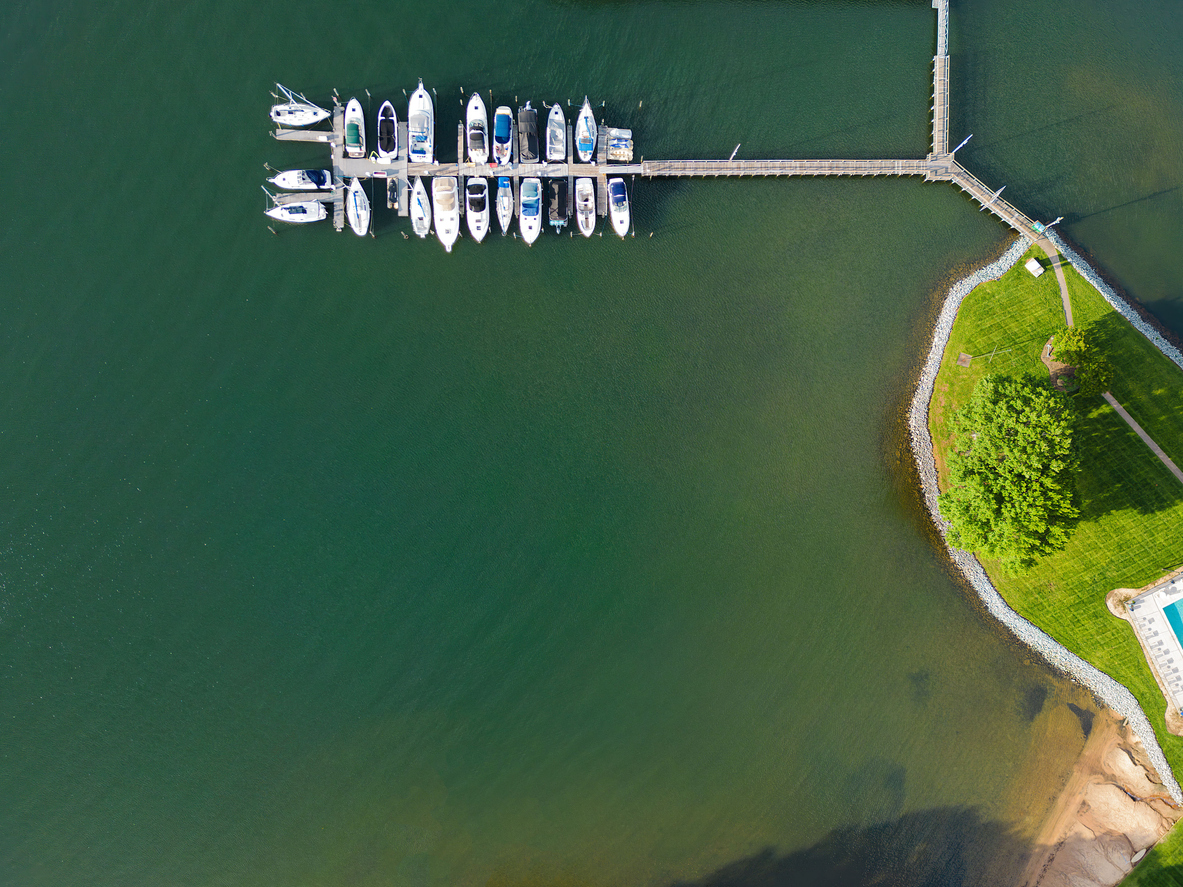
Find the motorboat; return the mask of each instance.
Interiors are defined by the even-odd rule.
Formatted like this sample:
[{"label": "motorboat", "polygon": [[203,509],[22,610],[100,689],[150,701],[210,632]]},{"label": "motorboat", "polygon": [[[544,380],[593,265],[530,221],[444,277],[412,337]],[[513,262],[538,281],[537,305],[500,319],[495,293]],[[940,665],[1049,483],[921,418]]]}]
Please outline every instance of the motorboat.
[{"label": "motorboat", "polygon": [[623,178],[613,178],[608,181],[608,191],[609,213],[614,231],[623,238],[627,235],[631,220],[629,199]]},{"label": "motorboat", "polygon": [[450,253],[459,233],[459,220],[460,210],[458,180],[453,176],[437,176],[432,179],[432,200],[436,234],[441,243],[445,246],[446,251]]},{"label": "motorboat", "polygon": [[568,183],[566,177],[553,177],[547,179],[545,187],[546,191],[548,212],[548,223],[558,231],[567,224],[570,214],[568,198]]},{"label": "motorboat", "polygon": [[551,162],[564,162],[567,158],[566,119],[561,107],[557,102],[551,108],[548,117],[546,136],[546,161]]},{"label": "motorboat", "polygon": [[316,124],[329,117],[330,111],[310,102],[303,96],[288,89],[277,82],[276,86],[279,92],[286,101],[272,106],[270,112],[270,117],[276,124],[286,127],[304,127]]},{"label": "motorboat", "polygon": [[299,191],[327,190],[333,187],[331,170],[319,169],[297,169],[283,171],[268,179],[268,182],[284,190]]},{"label": "motorboat", "polygon": [[586,95],[584,101],[576,121],[574,135],[576,151],[581,162],[586,163],[591,162],[596,147],[597,133],[594,115]]},{"label": "motorboat", "polygon": [[520,206],[519,227],[523,238],[529,246],[536,240],[540,232],[542,211],[542,199],[540,178],[530,177],[522,180],[519,198]]},{"label": "motorboat", "polygon": [[481,242],[489,231],[490,223],[490,207],[488,181],[482,177],[475,177],[468,180],[465,187],[465,210],[467,226],[475,242]]},{"label": "motorboat", "polygon": [[488,164],[489,151],[488,144],[488,124],[486,108],[479,93],[474,92],[467,104],[466,119],[466,138],[469,161],[475,164]]},{"label": "motorboat", "polygon": [[323,203],[315,200],[306,201],[277,205],[265,211],[266,216],[279,221],[289,223],[308,223],[326,219],[327,211]]},{"label": "motorboat", "polygon": [[366,156],[366,141],[364,116],[360,102],[355,98],[351,98],[347,104],[344,114],[344,133],[345,151],[348,157],[359,158]]},{"label": "motorboat", "polygon": [[379,110],[377,121],[377,131],[378,135],[377,154],[380,161],[389,162],[397,159],[398,152],[397,117],[391,101],[384,101]]},{"label": "motorboat", "polygon": [[418,87],[410,97],[408,112],[408,157],[411,163],[434,163],[434,106],[431,98],[420,79]]},{"label": "motorboat", "polygon": [[371,217],[371,206],[360,177],[356,177],[352,180],[345,196],[345,202],[346,218],[355,234],[362,237],[369,232]]},{"label": "motorboat", "polygon": [[583,236],[589,237],[594,233],[595,223],[595,187],[591,178],[581,177],[575,181],[575,213],[578,227]]},{"label": "motorboat", "polygon": [[504,236],[508,231],[514,215],[514,196],[510,177],[499,177],[496,199],[496,210],[498,221]]},{"label": "motorboat", "polygon": [[495,164],[502,165],[509,164],[512,160],[512,142],[513,114],[511,109],[507,106],[499,106],[496,110],[494,118],[493,145],[493,158]]},{"label": "motorboat", "polygon": [[528,100],[526,106],[518,110],[518,163],[536,163],[539,159],[539,144],[537,124],[537,113]]},{"label": "motorboat", "polygon": [[422,178],[417,176],[411,193],[409,211],[413,232],[421,238],[425,238],[430,231],[432,220],[432,210],[426,189],[423,184]]}]

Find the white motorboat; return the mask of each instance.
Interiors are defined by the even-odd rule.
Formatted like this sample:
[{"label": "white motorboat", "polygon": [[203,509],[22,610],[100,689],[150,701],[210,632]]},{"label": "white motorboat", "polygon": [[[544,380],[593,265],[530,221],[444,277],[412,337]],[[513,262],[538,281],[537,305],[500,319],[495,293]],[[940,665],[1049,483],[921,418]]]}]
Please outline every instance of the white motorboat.
[{"label": "white motorboat", "polygon": [[548,117],[546,136],[546,162],[564,162],[567,158],[566,129],[566,121],[564,113],[560,105],[556,102],[551,108]]},{"label": "white motorboat", "polygon": [[346,218],[355,234],[362,236],[368,233],[371,219],[371,209],[370,202],[359,177],[353,178],[345,196],[345,202]]},{"label": "white motorboat", "polygon": [[282,189],[296,191],[310,191],[331,189],[333,185],[331,171],[320,169],[298,169],[283,171],[268,179],[268,182]]},{"label": "white motorboat", "polygon": [[425,238],[430,231],[432,220],[432,210],[428,195],[421,178],[417,176],[411,193],[409,211],[413,232],[421,238]]},{"label": "white motorboat", "polygon": [[595,225],[595,188],[591,178],[582,177],[575,180],[575,211],[578,228],[584,237],[589,237],[594,233]]},{"label": "white motorboat", "polygon": [[319,221],[325,219],[327,215],[327,210],[321,202],[313,200],[277,205],[265,211],[266,216],[276,220],[289,223],[307,223]]},{"label": "white motorboat", "polygon": [[586,163],[591,162],[596,147],[597,135],[597,130],[593,113],[586,95],[585,99],[576,121],[574,135],[575,147],[581,162]]},{"label": "white motorboat", "polygon": [[397,117],[391,101],[384,101],[379,110],[377,121],[377,132],[378,136],[377,153],[379,161],[390,162],[396,159],[398,154]]},{"label": "white motorboat", "polygon": [[459,233],[459,217],[460,213],[458,179],[453,176],[437,176],[432,179],[432,193],[433,213],[437,237],[445,247],[446,251],[450,253]]},{"label": "white motorboat", "polygon": [[514,215],[514,197],[510,177],[499,177],[496,199],[496,209],[498,221],[502,231],[503,236],[507,233]]},{"label": "white motorboat", "polygon": [[366,153],[365,123],[362,108],[359,101],[352,97],[346,106],[344,114],[344,137],[346,154],[350,157],[357,158],[364,157]]},{"label": "white motorboat", "polygon": [[520,206],[519,227],[523,238],[528,245],[532,245],[540,233],[542,214],[542,199],[540,178],[532,177],[522,180],[519,198]]},{"label": "white motorboat", "polygon": [[623,178],[613,178],[608,181],[608,192],[609,212],[614,231],[623,238],[627,235],[631,220],[629,199]]},{"label": "white motorboat", "polygon": [[434,163],[434,106],[431,98],[420,79],[418,87],[410,97],[408,113],[409,140],[408,151],[409,160],[414,163]]},{"label": "white motorboat", "polygon": [[276,86],[279,92],[286,101],[272,106],[269,117],[277,124],[286,127],[303,127],[313,125],[329,117],[330,111],[310,102],[303,96],[288,89],[277,82]]},{"label": "white motorboat", "polygon": [[475,164],[487,164],[489,155],[488,136],[488,124],[486,108],[479,93],[474,92],[467,105],[466,118],[466,137],[469,161]]},{"label": "white motorboat", "polygon": [[490,227],[490,207],[488,181],[482,176],[468,179],[465,189],[465,210],[467,226],[474,240],[479,243],[483,240]]},{"label": "white motorboat", "polygon": [[512,146],[513,112],[508,106],[499,106],[496,110],[494,118],[493,145],[493,158],[495,164],[502,165],[509,164],[512,160]]}]

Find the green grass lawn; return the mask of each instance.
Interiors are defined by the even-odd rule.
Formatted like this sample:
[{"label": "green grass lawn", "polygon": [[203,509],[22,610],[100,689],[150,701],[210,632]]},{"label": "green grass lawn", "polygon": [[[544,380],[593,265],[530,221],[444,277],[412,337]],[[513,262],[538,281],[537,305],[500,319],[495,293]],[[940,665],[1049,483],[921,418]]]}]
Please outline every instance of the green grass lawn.
[{"label": "green grass lawn", "polygon": [[[1183,739],[1167,734],[1162,716],[1166,706],[1129,626],[1109,613],[1103,598],[1116,587],[1140,588],[1183,563],[1183,487],[1099,396],[1079,401],[1084,418],[1079,431],[1081,466],[1077,484],[1082,516],[1066,547],[1018,577],[1004,575],[997,562],[984,560],[983,565],[1009,605],[1067,647],[1128,687],[1142,705],[1177,776],[1183,777]],[[949,442],[948,415],[966,400],[978,380],[990,372],[1048,376],[1039,356],[1044,343],[1064,321],[1058,287],[1053,273],[1034,279],[1022,266],[1033,250],[1000,280],[978,286],[964,301],[951,335],[934,388],[930,425],[940,467]],[[1177,463],[1183,455],[1183,371],[1165,358],[1070,267],[1064,266],[1076,324],[1095,322],[1116,373],[1111,393]],[[1183,832],[1177,828],[1137,867],[1125,884],[1183,885]],[[962,352],[975,356],[968,369],[955,365]]]}]

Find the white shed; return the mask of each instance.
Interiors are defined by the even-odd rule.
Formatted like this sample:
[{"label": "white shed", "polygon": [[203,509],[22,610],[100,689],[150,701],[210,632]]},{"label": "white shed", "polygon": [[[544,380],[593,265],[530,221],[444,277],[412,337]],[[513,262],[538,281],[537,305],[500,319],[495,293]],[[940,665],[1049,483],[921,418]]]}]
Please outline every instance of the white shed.
[{"label": "white shed", "polygon": [[1043,274],[1045,270],[1041,263],[1034,256],[1026,262],[1024,267],[1035,277],[1037,278]]}]

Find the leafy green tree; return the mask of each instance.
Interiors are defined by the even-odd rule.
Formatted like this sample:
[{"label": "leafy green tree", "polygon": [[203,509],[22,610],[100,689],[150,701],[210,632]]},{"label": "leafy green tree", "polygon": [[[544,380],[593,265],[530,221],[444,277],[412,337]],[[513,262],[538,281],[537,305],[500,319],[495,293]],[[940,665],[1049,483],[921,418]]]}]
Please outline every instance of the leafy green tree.
[{"label": "leafy green tree", "polygon": [[1055,333],[1053,349],[1055,359],[1073,367],[1079,394],[1086,397],[1099,395],[1108,390],[1114,375],[1113,367],[1100,348],[1095,330],[1091,324],[1083,327],[1065,327]]},{"label": "leafy green tree", "polygon": [[950,488],[938,498],[941,514],[949,523],[949,540],[959,548],[1002,559],[1004,568],[1013,573],[1030,566],[1037,557],[1062,548],[1079,513],[1075,505],[1075,469],[1078,461],[1072,439],[1076,418],[1073,401],[1034,379],[987,376],[978,383],[965,406],[953,414],[954,447],[947,460]]}]

